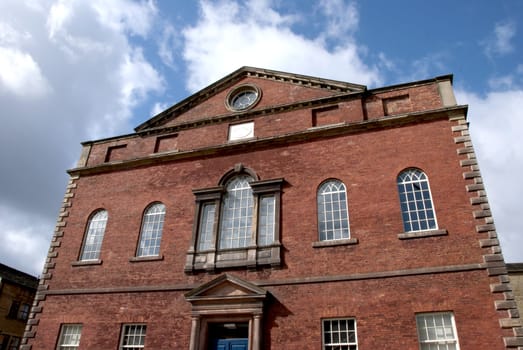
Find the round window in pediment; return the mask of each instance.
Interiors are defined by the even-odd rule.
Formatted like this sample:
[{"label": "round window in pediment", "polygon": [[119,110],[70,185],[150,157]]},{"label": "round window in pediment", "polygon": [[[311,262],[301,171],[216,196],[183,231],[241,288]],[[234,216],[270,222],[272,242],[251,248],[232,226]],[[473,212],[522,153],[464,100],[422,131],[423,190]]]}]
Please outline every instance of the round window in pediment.
[{"label": "round window in pediment", "polygon": [[243,111],[248,109],[254,107],[261,97],[261,90],[257,87],[253,85],[249,84],[247,85],[242,85],[232,90],[228,95],[226,100],[226,104],[227,108],[233,111]]}]

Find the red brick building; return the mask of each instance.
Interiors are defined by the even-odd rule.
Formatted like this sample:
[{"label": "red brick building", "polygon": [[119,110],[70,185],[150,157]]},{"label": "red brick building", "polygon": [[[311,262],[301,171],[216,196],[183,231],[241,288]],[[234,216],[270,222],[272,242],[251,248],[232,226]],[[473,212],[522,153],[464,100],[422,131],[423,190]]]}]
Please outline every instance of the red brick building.
[{"label": "red brick building", "polygon": [[267,70],[243,67],[138,126],[132,134],[83,143],[83,151],[76,169],[69,170],[70,180],[23,343],[23,349],[298,349],[474,349],[502,350],[523,347],[523,332],[466,122],[467,107],[455,103],[451,76],[368,90],[362,85]]}]

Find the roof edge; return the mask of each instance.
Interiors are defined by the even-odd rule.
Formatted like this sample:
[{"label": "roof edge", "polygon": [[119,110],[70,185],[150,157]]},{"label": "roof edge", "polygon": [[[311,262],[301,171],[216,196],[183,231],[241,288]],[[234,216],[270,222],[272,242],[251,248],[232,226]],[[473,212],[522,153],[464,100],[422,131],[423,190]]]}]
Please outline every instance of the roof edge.
[{"label": "roof edge", "polygon": [[190,108],[197,101],[208,98],[213,94],[225,88],[228,84],[237,80],[244,76],[272,77],[293,82],[305,82],[310,85],[323,86],[332,88],[349,90],[353,92],[360,91],[366,91],[367,87],[364,85],[350,83],[336,80],[320,78],[311,76],[285,72],[248,66],[243,66],[195,93],[189,96],[149,119],[136,127],[134,132],[139,132],[154,126],[161,121],[172,116],[177,111],[182,111],[186,108]]}]

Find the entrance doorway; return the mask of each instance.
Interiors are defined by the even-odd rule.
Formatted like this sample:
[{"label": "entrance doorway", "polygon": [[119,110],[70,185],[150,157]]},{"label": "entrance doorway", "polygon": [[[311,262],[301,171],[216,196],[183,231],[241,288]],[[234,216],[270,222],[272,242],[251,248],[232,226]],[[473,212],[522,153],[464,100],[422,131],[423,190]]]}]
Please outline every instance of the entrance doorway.
[{"label": "entrance doorway", "polygon": [[235,323],[208,323],[209,329],[208,335],[209,337],[209,350],[248,350],[248,322],[239,322]]}]

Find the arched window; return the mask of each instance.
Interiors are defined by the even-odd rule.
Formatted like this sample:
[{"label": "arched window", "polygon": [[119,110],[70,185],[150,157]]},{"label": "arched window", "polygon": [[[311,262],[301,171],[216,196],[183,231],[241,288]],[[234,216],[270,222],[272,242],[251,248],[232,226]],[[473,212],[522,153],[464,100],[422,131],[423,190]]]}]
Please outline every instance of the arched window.
[{"label": "arched window", "polygon": [[107,221],[108,217],[108,214],[106,210],[98,210],[91,216],[88,223],[87,230],[83,244],[81,253],[80,258],[81,261],[91,260],[95,260],[99,259],[101,248]]},{"label": "arched window", "polygon": [[196,200],[196,206],[193,235],[189,249],[187,253],[186,272],[191,272],[195,270],[211,270],[222,267],[239,266],[255,267],[259,265],[269,265],[277,266],[281,263],[279,234],[280,228],[279,221],[281,188],[283,184],[283,178],[264,180],[260,180],[254,171],[237,164],[234,168],[225,174],[219,182],[218,186],[193,190]]},{"label": "arched window", "polygon": [[350,238],[349,223],[346,189],[345,185],[340,180],[328,180],[320,185],[317,195],[318,217],[319,237],[320,241],[337,240]]},{"label": "arched window", "polygon": [[424,172],[416,168],[411,168],[405,170],[398,175],[397,182],[400,202],[404,227],[404,231],[408,232],[429,230],[433,230],[437,229],[437,223],[429,185],[428,178]]},{"label": "arched window", "polygon": [[165,214],[165,205],[161,203],[154,203],[148,207],[144,213],[142,223],[139,243],[137,251],[137,257],[152,256],[157,256],[160,252],[160,246],[162,235],[163,226]]},{"label": "arched window", "polygon": [[219,249],[247,247],[251,242],[253,215],[253,193],[249,183],[253,179],[246,175],[241,175],[233,178],[226,184],[226,193],[223,198],[221,217]]}]

